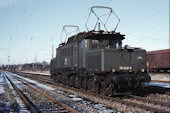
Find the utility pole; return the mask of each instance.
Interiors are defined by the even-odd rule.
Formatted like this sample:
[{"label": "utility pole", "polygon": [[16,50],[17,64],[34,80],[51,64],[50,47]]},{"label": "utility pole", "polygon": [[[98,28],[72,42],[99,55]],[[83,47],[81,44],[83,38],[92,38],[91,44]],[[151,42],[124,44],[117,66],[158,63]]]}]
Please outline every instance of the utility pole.
[{"label": "utility pole", "polygon": [[35,57],[34,70],[38,69],[37,68],[37,64],[36,66],[37,60],[37,54],[36,52]]},{"label": "utility pole", "polygon": [[53,58],[54,53],[54,47],[52,43],[52,60],[54,57]]},{"label": "utility pole", "polygon": [[35,55],[35,64],[37,61],[37,52]]},{"label": "utility pole", "polygon": [[8,68],[9,70],[9,66],[10,56],[8,56]]}]

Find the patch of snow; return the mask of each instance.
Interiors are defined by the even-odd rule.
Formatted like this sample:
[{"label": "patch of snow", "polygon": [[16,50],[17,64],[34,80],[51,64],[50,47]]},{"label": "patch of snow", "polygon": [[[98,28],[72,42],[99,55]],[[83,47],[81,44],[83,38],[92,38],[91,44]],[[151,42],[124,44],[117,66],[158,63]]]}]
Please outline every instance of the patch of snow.
[{"label": "patch of snow", "polygon": [[89,105],[93,102],[83,100],[82,103],[85,104]]},{"label": "patch of snow", "polygon": [[170,83],[170,74],[168,73],[150,73],[149,75],[151,76],[151,80],[156,80],[165,81],[169,81]]},{"label": "patch of snow", "polygon": [[36,84],[38,86],[48,90],[55,90],[55,89],[46,85],[40,83],[36,81],[32,80],[28,78],[23,77],[19,75],[15,75],[17,74],[13,75],[16,76],[25,80],[32,83]]},{"label": "patch of snow", "polygon": [[0,83],[4,82],[4,79],[1,73],[0,78]]},{"label": "patch of snow", "polygon": [[170,88],[170,84],[160,83],[154,83],[150,82],[148,83],[142,83],[145,85],[157,86],[161,87]]},{"label": "patch of snow", "polygon": [[76,95],[71,94],[67,96],[71,97],[74,101],[82,101],[83,99],[76,96]]},{"label": "patch of snow", "polygon": [[94,108],[99,109],[99,111],[101,111],[103,113],[112,113],[116,112],[116,111],[109,109],[108,110],[105,106],[104,108],[104,105],[100,104],[96,104],[95,103]]},{"label": "patch of snow", "polygon": [[5,113],[9,112],[11,108],[10,109],[10,104],[11,103],[7,102],[0,101],[0,113],[2,113],[3,110],[3,113]]},{"label": "patch of snow", "polygon": [[70,94],[69,97],[73,97],[72,98],[76,97],[76,95]]},{"label": "patch of snow", "polygon": [[96,104],[95,103],[94,108],[103,109],[102,107],[104,106],[101,104]]},{"label": "patch of snow", "polygon": [[0,94],[5,93],[4,88],[1,84],[0,87]]},{"label": "patch of snow", "polygon": [[55,91],[58,93],[63,94],[65,92],[58,90]]},{"label": "patch of snow", "polygon": [[[6,82],[11,90],[12,90],[12,94],[14,95],[15,99],[19,106],[19,112],[22,113],[29,113],[25,105],[19,96],[15,91],[11,84],[10,83],[7,79],[8,78],[4,78],[6,79]],[[8,72],[7,74],[9,74]],[[15,79],[11,79],[13,80]],[[8,75],[8,77],[9,77],[9,76]],[[10,75],[10,77],[11,77],[11,76]],[[13,82],[14,81],[12,81],[12,82]]]},{"label": "patch of snow", "polygon": [[76,98],[71,98],[75,101],[82,101],[82,98],[74,97]]},{"label": "patch of snow", "polygon": [[29,71],[22,71],[20,72],[26,73],[35,74],[48,75],[49,77],[50,73],[49,71],[39,71],[35,72]]}]

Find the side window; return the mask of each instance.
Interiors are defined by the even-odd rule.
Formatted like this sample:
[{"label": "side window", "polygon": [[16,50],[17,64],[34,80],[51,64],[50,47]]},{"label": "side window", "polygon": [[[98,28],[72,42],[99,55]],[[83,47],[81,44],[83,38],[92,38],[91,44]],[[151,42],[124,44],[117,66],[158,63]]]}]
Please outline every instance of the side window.
[{"label": "side window", "polygon": [[86,49],[88,45],[86,44],[88,43],[86,39],[84,42],[84,46]]},{"label": "side window", "polygon": [[92,48],[98,48],[99,46],[99,41],[97,40],[92,40],[92,44],[91,42],[92,46]]}]

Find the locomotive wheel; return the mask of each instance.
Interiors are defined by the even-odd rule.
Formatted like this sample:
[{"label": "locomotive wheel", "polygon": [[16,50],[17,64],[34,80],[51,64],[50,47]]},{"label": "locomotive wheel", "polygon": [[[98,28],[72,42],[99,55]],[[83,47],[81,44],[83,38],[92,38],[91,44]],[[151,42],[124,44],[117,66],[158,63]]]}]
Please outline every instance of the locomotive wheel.
[{"label": "locomotive wheel", "polygon": [[82,83],[82,88],[83,90],[87,90],[87,79],[88,78],[84,77]]},{"label": "locomotive wheel", "polygon": [[58,74],[56,76],[56,82],[60,82],[61,76],[62,75]]},{"label": "locomotive wheel", "polygon": [[92,91],[93,91],[93,82],[94,82],[92,78],[88,78],[87,83],[87,90]]},{"label": "locomotive wheel", "polygon": [[66,85],[68,85],[69,87],[71,80],[70,82],[70,77],[69,76],[65,76]]},{"label": "locomotive wheel", "polygon": [[53,81],[56,82],[56,76],[53,76]]},{"label": "locomotive wheel", "polygon": [[60,73],[58,76],[58,82],[61,83],[62,81],[62,75]]},{"label": "locomotive wheel", "polygon": [[82,75],[76,75],[74,79],[74,87],[79,88],[79,90],[82,86]]},{"label": "locomotive wheel", "polygon": [[104,93],[105,95],[112,96],[114,93],[115,89],[113,88],[115,88],[113,83],[109,83],[111,84],[109,85],[105,88]]},{"label": "locomotive wheel", "polygon": [[74,83],[74,87],[77,88],[79,87],[78,83],[79,79],[78,76],[75,76],[73,83]]},{"label": "locomotive wheel", "polygon": [[99,94],[100,92],[99,84],[98,83],[94,83],[92,87],[92,92],[97,93]]},{"label": "locomotive wheel", "polygon": [[91,88],[92,86],[92,92],[97,93],[99,94],[101,89],[101,84],[102,80],[99,76],[95,76],[93,79],[92,84]]},{"label": "locomotive wheel", "polygon": [[66,84],[66,79],[64,78],[66,78],[63,74],[62,76],[62,82],[65,86]]},{"label": "locomotive wheel", "polygon": [[72,74],[72,76],[68,78],[70,78],[68,85],[69,83],[69,86],[73,87],[74,86],[75,78]]}]

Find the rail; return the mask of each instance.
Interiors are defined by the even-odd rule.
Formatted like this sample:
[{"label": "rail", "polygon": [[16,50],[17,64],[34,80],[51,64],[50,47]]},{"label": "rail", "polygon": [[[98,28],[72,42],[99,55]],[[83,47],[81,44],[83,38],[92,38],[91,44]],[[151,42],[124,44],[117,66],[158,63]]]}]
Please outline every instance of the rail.
[{"label": "rail", "polygon": [[59,101],[58,101],[52,97],[35,88],[24,82],[20,79],[16,78],[18,80],[24,84],[28,87],[32,89],[40,94],[44,96],[55,103],[56,103],[66,109],[72,113],[80,113],[78,111],[61,102]]},{"label": "rail", "polygon": [[[47,83],[57,85],[61,87],[72,89],[72,90],[85,93],[85,94],[99,97],[104,99],[109,100],[115,101],[128,106],[138,107],[139,108],[152,111],[155,112],[169,112],[169,111],[162,109],[157,108],[150,106],[145,105],[141,104],[143,105],[133,102],[126,101],[119,98],[104,96],[103,95],[90,92],[80,90],[80,89],[73,88],[71,87],[65,86],[55,83],[51,80],[44,79],[37,77],[33,77],[31,78],[36,78],[36,80]],[[139,100],[145,101],[151,103],[155,104],[156,103],[159,105],[164,105],[162,106],[169,107],[170,105],[170,103],[158,101],[150,100],[152,99],[141,98],[133,96],[134,99]],[[32,75],[34,75],[33,73]]]},{"label": "rail", "polygon": [[5,74],[6,77],[9,81],[15,90],[18,94],[25,104],[29,111],[31,111],[31,113],[37,113],[37,112],[31,105],[24,96],[21,92],[13,83]]}]

